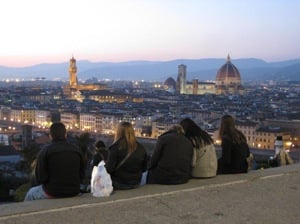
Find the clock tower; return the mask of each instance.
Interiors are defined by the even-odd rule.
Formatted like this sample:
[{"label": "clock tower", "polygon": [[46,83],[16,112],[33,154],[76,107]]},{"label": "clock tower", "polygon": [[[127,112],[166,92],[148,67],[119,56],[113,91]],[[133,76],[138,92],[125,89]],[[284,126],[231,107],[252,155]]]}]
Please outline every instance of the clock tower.
[{"label": "clock tower", "polygon": [[69,81],[70,87],[74,87],[76,88],[78,83],[77,78],[77,72],[76,59],[72,56],[71,60],[70,58],[69,71],[70,79]]}]

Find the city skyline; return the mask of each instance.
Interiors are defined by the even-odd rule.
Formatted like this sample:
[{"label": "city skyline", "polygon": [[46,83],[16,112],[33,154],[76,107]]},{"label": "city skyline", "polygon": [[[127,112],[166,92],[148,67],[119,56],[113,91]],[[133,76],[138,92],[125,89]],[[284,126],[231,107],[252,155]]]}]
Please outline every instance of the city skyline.
[{"label": "city skyline", "polygon": [[1,4],[0,19],[2,23],[2,34],[0,44],[0,66],[24,67],[42,63],[51,63],[64,62],[73,55],[81,60],[116,62],[138,60],[166,61],[181,58],[195,59],[204,58],[224,58],[228,53],[235,58],[259,58],[269,62],[300,58],[300,45],[297,41],[300,37],[300,32],[297,28],[300,21],[298,14],[300,0],[281,0],[251,1],[223,0],[201,1],[191,0],[185,1],[173,0],[157,1],[159,0],[145,1],[127,0],[99,1],[95,0],[79,1],[56,0],[43,2],[36,0],[19,1],[11,0]]}]

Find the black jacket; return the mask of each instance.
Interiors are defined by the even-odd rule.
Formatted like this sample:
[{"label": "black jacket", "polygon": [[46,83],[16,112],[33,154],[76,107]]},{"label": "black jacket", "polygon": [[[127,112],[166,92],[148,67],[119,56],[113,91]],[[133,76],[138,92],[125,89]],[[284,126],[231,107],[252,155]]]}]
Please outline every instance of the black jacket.
[{"label": "black jacket", "polygon": [[76,146],[67,142],[66,140],[61,140],[57,141],[54,141],[46,146],[40,151],[38,155],[35,173],[38,184],[42,184],[45,191],[50,195],[54,197],[69,197],[77,195],[80,191],[80,183],[84,176],[84,162],[82,153],[80,149]]},{"label": "black jacket", "polygon": [[118,141],[109,147],[108,152],[108,157],[106,163],[106,168],[108,173],[110,173],[111,177],[114,187],[118,184],[133,186],[139,185],[141,180],[142,174],[147,168],[147,154],[145,148],[138,142],[137,148],[128,158],[123,164],[122,166],[116,169],[119,163],[126,157],[127,153],[127,149],[120,149]]},{"label": "black jacket", "polygon": [[191,142],[183,135],[173,132],[167,132],[159,137],[154,151],[150,161],[150,166],[148,172],[147,179],[147,183],[152,184],[180,184],[185,183],[189,180],[191,171],[192,160],[193,152],[193,147]]},{"label": "black jacket", "polygon": [[250,153],[249,148],[247,143],[245,142],[239,143],[241,144],[233,143],[228,137],[224,136],[226,137],[222,137],[222,155],[218,162],[218,172],[226,174],[227,173],[246,173],[248,169],[248,165],[246,159],[249,155]]}]

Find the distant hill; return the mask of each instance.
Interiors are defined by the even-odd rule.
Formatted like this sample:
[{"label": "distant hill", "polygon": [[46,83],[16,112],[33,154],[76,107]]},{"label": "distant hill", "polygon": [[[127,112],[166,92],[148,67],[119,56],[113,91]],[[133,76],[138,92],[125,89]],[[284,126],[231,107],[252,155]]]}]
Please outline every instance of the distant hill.
[{"label": "distant hill", "polygon": [[[225,59],[213,58],[208,59],[180,59],[169,61],[132,61],[116,63],[106,62],[92,62],[85,60],[77,60],[78,78],[84,80],[94,77],[98,79],[127,80],[149,80],[164,81],[170,76],[176,79],[177,75],[177,69],[179,64],[183,64],[187,65],[187,79],[190,80],[196,78],[200,80],[215,80],[216,74],[218,70],[226,61]],[[248,58],[246,59],[240,59],[232,60],[232,63],[239,69],[243,81],[256,80],[267,80],[271,79],[281,81],[300,81],[300,59],[268,63],[263,60],[254,58]],[[67,80],[69,77],[68,70],[69,62],[64,63],[48,64],[41,64],[29,67],[17,68],[0,66],[0,79],[11,78],[29,78],[44,77],[49,80]]]}]

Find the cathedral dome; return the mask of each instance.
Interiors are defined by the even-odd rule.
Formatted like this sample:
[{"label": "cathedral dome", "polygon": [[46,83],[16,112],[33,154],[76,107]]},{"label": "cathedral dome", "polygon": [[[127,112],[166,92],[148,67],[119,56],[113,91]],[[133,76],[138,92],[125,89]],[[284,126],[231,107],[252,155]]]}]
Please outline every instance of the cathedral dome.
[{"label": "cathedral dome", "polygon": [[216,93],[219,94],[236,94],[243,93],[244,89],[241,84],[241,78],[239,70],[231,63],[230,57],[228,54],[227,61],[218,71],[216,77]]},{"label": "cathedral dome", "polygon": [[227,61],[217,72],[216,81],[217,85],[221,85],[236,84],[240,84],[241,80],[241,78],[239,70],[231,63],[230,57],[228,54]]},{"label": "cathedral dome", "polygon": [[169,77],[164,83],[164,89],[167,90],[175,90],[176,88],[176,81],[171,77]]}]

